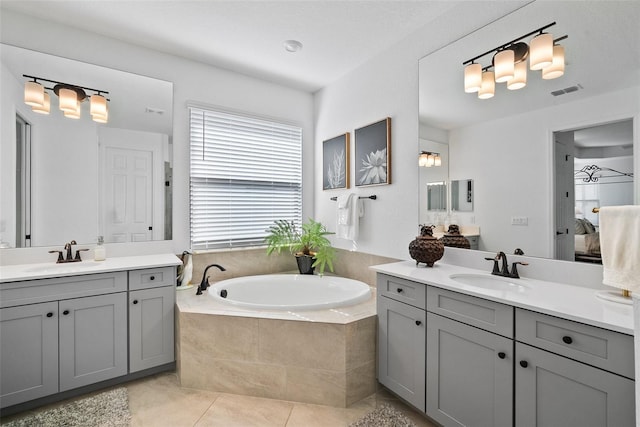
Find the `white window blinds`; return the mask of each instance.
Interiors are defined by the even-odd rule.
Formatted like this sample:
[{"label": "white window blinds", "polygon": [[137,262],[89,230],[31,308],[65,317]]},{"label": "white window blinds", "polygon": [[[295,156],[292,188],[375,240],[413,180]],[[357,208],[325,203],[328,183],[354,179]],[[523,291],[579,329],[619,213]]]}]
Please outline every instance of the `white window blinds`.
[{"label": "white window blinds", "polygon": [[258,118],[219,111],[190,107],[190,200],[191,248],[196,249],[225,248],[262,245],[268,228],[277,220],[281,219],[293,221],[300,226],[302,218],[302,131],[299,127]]}]

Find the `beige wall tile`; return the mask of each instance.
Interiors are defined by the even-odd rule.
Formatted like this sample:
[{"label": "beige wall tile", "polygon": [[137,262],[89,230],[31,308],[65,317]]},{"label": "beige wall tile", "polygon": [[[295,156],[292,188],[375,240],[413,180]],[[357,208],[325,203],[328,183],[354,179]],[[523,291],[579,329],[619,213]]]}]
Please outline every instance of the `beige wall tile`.
[{"label": "beige wall tile", "polygon": [[303,368],[288,366],[286,369],[287,375],[285,399],[294,401],[326,405],[340,407],[346,407],[346,380],[345,373],[318,369]]},{"label": "beige wall tile", "polygon": [[346,377],[346,385],[347,395],[346,397],[347,405],[350,405],[374,393],[375,393],[377,385],[376,374],[376,362],[373,360],[348,371]]},{"label": "beige wall tile", "polygon": [[275,254],[268,256],[265,248],[256,248],[258,249],[234,250],[196,254],[193,258],[194,269],[193,270],[193,284],[199,284],[206,266],[214,263],[222,266],[226,269],[225,273],[220,271],[214,267],[209,270],[210,280],[211,283],[230,278],[246,276],[278,273],[297,270],[297,265],[294,256],[289,253]]},{"label": "beige wall tile", "polygon": [[259,319],[259,358],[260,362],[292,366],[305,367],[338,371],[345,371],[345,332],[344,325],[321,323],[267,319]]},{"label": "beige wall tile", "polygon": [[376,287],[376,272],[368,268],[368,266],[399,261],[397,259],[357,252],[337,249],[337,259],[334,265],[336,274],[340,276],[345,277],[364,282],[373,287]]},{"label": "beige wall tile", "polygon": [[192,313],[180,313],[179,321],[181,330],[177,340],[181,354],[190,353],[200,353],[212,358],[241,360],[248,361],[256,361],[258,357],[258,333],[259,319],[254,318]]},{"label": "beige wall tile", "polygon": [[346,325],[346,369],[350,370],[367,362],[376,361],[376,346],[377,318],[375,315]]}]

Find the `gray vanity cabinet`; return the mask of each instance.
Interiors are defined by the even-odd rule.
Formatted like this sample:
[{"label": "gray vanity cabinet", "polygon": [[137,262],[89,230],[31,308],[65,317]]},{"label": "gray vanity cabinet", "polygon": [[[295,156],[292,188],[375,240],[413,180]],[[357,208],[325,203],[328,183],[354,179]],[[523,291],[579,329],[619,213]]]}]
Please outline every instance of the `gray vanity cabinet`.
[{"label": "gray vanity cabinet", "polygon": [[[513,307],[458,293],[432,287],[427,287],[427,372],[426,411],[429,416],[444,426],[513,426],[513,340],[509,335],[513,333]],[[500,335],[492,331],[498,331],[508,336]]]},{"label": "gray vanity cabinet", "polygon": [[95,383],[127,374],[127,316],[126,292],[59,301],[59,316],[60,392]]},{"label": "gray vanity cabinet", "polygon": [[171,267],[129,271],[129,355],[130,371],[135,372],[173,362],[175,360],[174,345],[175,268]]},{"label": "gray vanity cabinet", "polygon": [[634,388],[634,381],[612,373],[545,351],[520,343],[516,343],[516,353],[518,362],[516,366],[516,398],[515,402],[516,426],[521,427],[533,426],[596,427],[631,427],[635,425]]},{"label": "gray vanity cabinet", "polygon": [[[389,276],[378,274],[377,287],[379,294],[377,300],[378,328],[378,381],[390,390],[420,410],[424,412],[425,408],[426,313],[424,309],[425,303],[425,285]],[[416,305],[409,304],[403,301],[408,301]]]},{"label": "gray vanity cabinet", "polygon": [[58,302],[48,302],[37,304],[5,308],[0,309],[0,406],[5,407],[52,394],[58,391]]}]

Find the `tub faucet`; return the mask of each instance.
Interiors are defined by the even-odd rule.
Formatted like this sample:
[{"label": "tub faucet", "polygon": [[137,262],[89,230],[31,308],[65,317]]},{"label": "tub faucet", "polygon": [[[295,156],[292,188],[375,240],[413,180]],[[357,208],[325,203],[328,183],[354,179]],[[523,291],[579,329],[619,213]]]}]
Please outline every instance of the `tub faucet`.
[{"label": "tub faucet", "polygon": [[202,295],[202,291],[206,290],[210,285],[209,282],[207,274],[208,269],[212,267],[216,267],[217,268],[221,271],[225,271],[227,270],[223,267],[217,264],[210,264],[205,268],[201,282],[198,287],[197,290],[196,295]]}]

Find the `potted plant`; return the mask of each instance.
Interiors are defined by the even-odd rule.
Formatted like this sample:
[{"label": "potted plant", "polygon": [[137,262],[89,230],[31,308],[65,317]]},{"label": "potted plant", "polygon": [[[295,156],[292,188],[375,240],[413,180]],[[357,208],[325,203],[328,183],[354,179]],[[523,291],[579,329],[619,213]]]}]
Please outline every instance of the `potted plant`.
[{"label": "potted plant", "polygon": [[269,234],[265,239],[267,246],[267,254],[269,255],[274,252],[280,253],[283,249],[287,249],[296,256],[299,270],[301,274],[313,274],[315,266],[322,275],[327,265],[333,273],[333,262],[335,258],[335,251],[326,236],[334,233],[327,231],[325,226],[321,223],[317,222],[310,218],[307,223],[303,223],[300,230],[293,221],[283,220],[276,220],[274,224],[267,230]]}]

